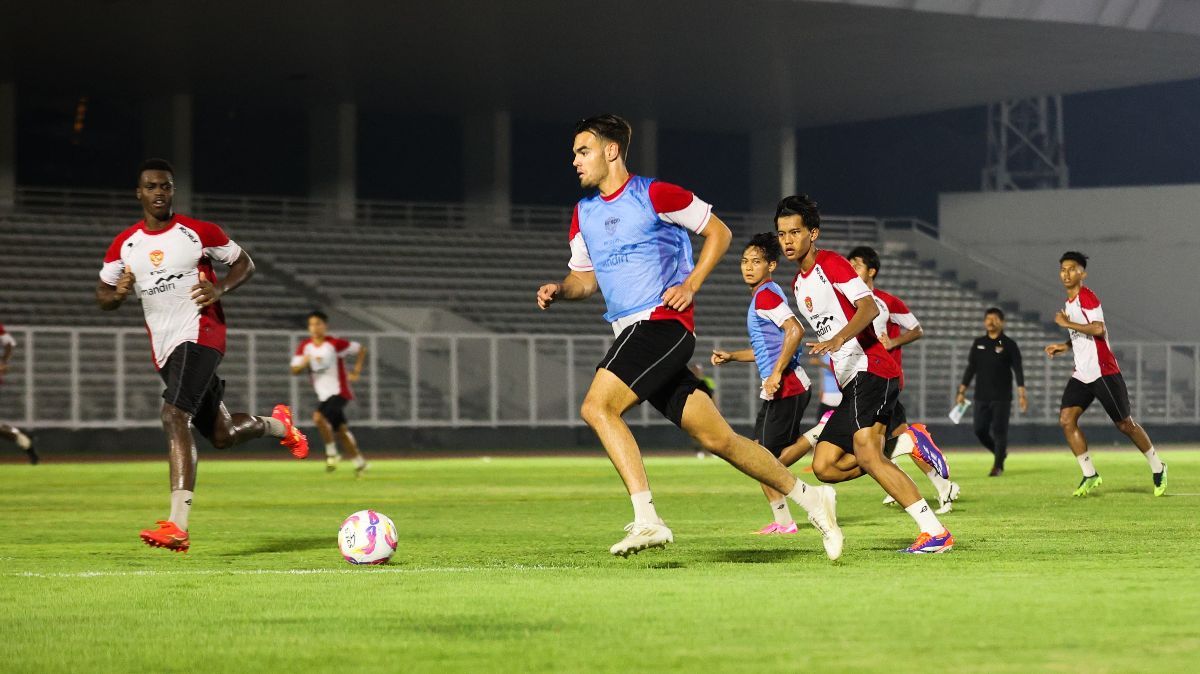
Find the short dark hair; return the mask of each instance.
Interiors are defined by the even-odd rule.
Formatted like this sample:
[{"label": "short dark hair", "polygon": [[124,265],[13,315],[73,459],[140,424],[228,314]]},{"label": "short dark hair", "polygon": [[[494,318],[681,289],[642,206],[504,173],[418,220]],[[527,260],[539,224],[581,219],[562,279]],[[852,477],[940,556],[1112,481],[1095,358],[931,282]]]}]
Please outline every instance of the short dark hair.
[{"label": "short dark hair", "polygon": [[601,139],[617,143],[622,160],[626,160],[631,139],[632,131],[630,123],[623,118],[613,114],[601,114],[580,120],[576,124],[574,132],[576,135],[583,132],[589,132]]},{"label": "short dark hair", "polygon": [[1078,251],[1067,251],[1061,256],[1059,261],[1061,266],[1062,262],[1070,260],[1075,262],[1080,266],[1086,270],[1089,257]]},{"label": "short dark hair", "polygon": [[1001,308],[993,306],[988,308],[985,312],[985,317],[988,315],[996,315],[1001,321],[1005,320],[1005,313]]},{"label": "short dark hair", "polygon": [[315,317],[319,319],[323,322],[328,323],[328,318],[327,314],[320,310],[313,310],[307,315],[306,320],[310,319]]},{"label": "short dark hair", "polygon": [[873,269],[878,273],[881,268],[880,257],[873,247],[865,246],[857,246],[848,253],[847,259],[860,258],[868,269]]},{"label": "short dark hair", "polygon": [[794,215],[801,215],[802,223],[805,228],[811,230],[820,229],[820,215],[817,203],[806,194],[799,194],[783,198],[777,205],[775,216],[776,224],[779,218]]},{"label": "short dark hair", "polygon": [[777,234],[772,232],[755,234],[748,242],[743,250],[750,247],[756,247],[762,250],[765,258],[769,262],[777,262],[782,252],[782,247],[779,242]]},{"label": "short dark hair", "polygon": [[166,171],[174,178],[174,169],[170,162],[164,159],[158,158],[145,159],[140,168],[138,174],[139,183],[142,173],[149,170],[156,171]]}]

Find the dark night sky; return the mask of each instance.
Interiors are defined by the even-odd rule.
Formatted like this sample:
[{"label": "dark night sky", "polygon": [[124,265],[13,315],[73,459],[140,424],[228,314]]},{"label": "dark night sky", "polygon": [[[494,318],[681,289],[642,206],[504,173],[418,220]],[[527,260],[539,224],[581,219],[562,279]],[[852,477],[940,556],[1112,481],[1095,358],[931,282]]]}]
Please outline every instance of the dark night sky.
[{"label": "dark night sky", "polygon": [[[798,177],[800,188],[816,198],[828,214],[911,215],[934,221],[938,192],[978,190],[985,152],[985,113],[982,106],[910,117],[806,129],[798,133]],[[1200,79],[1180,82],[1074,95],[1065,98],[1067,158],[1073,187],[1184,183],[1200,183]],[[141,106],[100,93],[88,95],[83,132],[72,129],[81,96],[22,91],[18,101],[18,182],[30,185],[127,188],[142,154]],[[194,187],[199,192],[300,195],[307,192],[308,168],[305,110],[252,107],[234,102],[196,101]],[[450,116],[413,116],[400,111],[366,110],[360,111],[358,161],[360,195],[364,198],[441,201],[459,200],[462,194],[462,150],[460,121]],[[723,211],[770,210],[774,204],[749,204],[748,176],[749,148],[745,135],[676,130],[661,124],[658,177],[692,188]],[[512,194],[514,203],[567,205],[579,196],[568,154],[571,124],[514,120]]]}]

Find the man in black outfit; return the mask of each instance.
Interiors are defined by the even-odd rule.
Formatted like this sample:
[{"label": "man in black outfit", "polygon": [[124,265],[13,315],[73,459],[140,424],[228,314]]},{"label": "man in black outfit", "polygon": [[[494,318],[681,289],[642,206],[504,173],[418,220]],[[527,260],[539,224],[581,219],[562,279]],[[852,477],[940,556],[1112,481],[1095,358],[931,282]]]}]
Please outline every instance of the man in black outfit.
[{"label": "man in black outfit", "polygon": [[984,326],[987,334],[974,340],[969,354],[967,366],[956,397],[956,404],[962,404],[973,377],[978,374],[974,404],[974,431],[981,443],[994,454],[994,464],[988,476],[1002,476],[1007,452],[1007,434],[1011,410],[1013,374],[1015,373],[1018,390],[1018,401],[1022,412],[1027,411],[1028,405],[1020,350],[1015,342],[1004,333],[1004,313],[1000,308],[992,307],[985,312]]}]

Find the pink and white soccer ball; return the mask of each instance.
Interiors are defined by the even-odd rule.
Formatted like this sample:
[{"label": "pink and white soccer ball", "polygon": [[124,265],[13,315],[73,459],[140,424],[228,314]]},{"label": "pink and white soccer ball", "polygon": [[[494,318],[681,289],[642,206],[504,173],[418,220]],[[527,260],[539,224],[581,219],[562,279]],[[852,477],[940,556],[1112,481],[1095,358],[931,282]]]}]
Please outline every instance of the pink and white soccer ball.
[{"label": "pink and white soccer ball", "polygon": [[361,510],[347,517],[342,524],[338,536],[339,548],[345,560],[353,564],[384,564],[391,558],[397,547],[397,529],[390,518],[373,510]]}]

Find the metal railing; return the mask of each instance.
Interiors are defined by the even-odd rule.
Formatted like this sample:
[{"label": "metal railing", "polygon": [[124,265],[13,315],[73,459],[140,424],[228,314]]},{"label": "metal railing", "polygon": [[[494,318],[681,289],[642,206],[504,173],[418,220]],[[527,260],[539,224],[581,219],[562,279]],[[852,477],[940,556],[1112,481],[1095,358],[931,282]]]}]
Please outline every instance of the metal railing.
[{"label": "metal railing", "polygon": [[[533,334],[377,332],[343,336],[360,340],[370,351],[362,380],[353,385],[358,399],[349,412],[355,424],[382,427],[522,427],[583,426],[577,411],[599,360],[611,344],[611,337]],[[158,426],[162,385],[154,370],[144,329],[29,327],[9,326],[19,344],[0,391],[0,420],[38,428],[124,428]],[[302,334],[278,330],[230,331],[228,350],[219,372],[227,382],[225,402],[230,409],[263,412],[282,400],[301,410],[311,409],[316,401],[306,378],[290,376],[288,363]],[[1200,423],[1200,343],[1130,343],[1118,347],[1136,418],[1147,423]],[[944,425],[964,365],[970,342],[924,339],[905,348],[906,389],[902,397],[910,417]],[[718,404],[732,424],[752,425],[759,407],[757,373],[752,364],[731,364],[716,368],[706,366],[710,350],[745,348],[745,340],[699,338],[694,358],[716,380]],[[1014,407],[1014,423],[1056,423],[1061,392],[1073,369],[1069,358],[1049,360],[1040,353],[1041,344],[1025,344],[1024,350],[1031,409],[1023,415]],[[633,425],[667,424],[646,404],[626,415]],[[1087,424],[1108,424],[1108,419],[1098,408],[1083,417]],[[819,377],[818,367],[805,367],[815,382]]]}]

